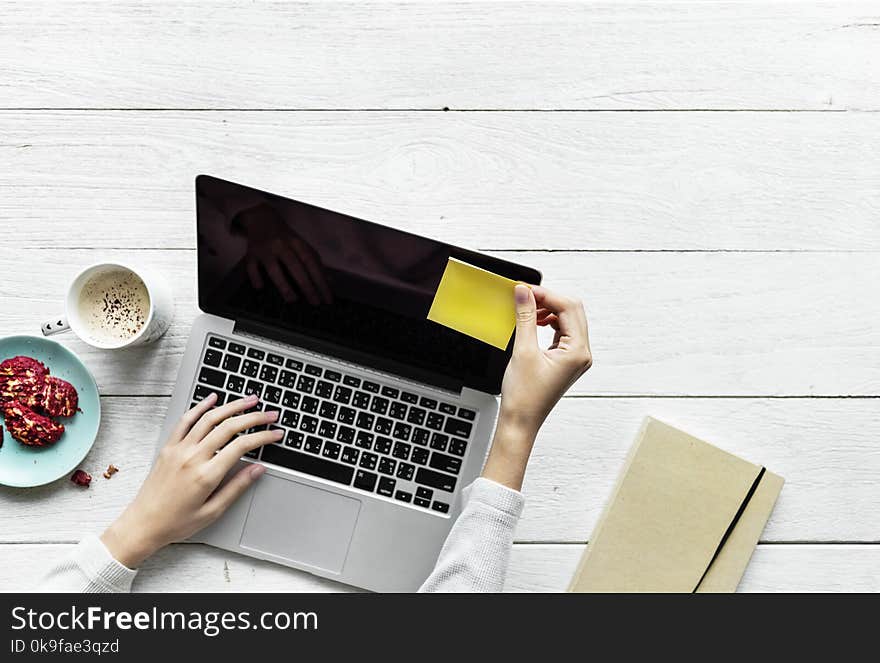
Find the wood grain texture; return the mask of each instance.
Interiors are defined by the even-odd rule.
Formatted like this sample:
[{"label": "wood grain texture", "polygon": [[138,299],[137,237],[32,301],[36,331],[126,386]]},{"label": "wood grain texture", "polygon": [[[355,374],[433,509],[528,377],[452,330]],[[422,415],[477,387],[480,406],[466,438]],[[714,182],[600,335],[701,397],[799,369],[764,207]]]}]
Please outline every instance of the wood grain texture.
[{"label": "wood grain texture", "polygon": [[[528,501],[515,538],[523,542],[585,542],[589,538],[643,417],[650,415],[680,427],[750,461],[761,463],[787,480],[763,537],[763,541],[876,541],[880,526],[880,491],[876,489],[880,468],[876,441],[880,435],[880,401],[856,399],[610,399],[565,398],[548,419],[536,445],[523,489]],[[96,477],[87,491],[64,479],[47,486],[25,490],[0,487],[0,513],[4,513],[0,542],[70,542],[107,526],[132,499],[148,471],[167,402],[166,398],[104,398],[102,429],[95,447],[81,466]],[[100,476],[110,462],[121,469],[110,481]]]},{"label": "wood grain texture", "polygon": [[3,238],[8,246],[69,247],[194,248],[195,239],[193,176],[206,172],[450,242],[483,249],[637,250],[880,250],[880,151],[864,136],[880,134],[880,113],[740,113],[350,113],[6,112],[0,112],[0,225],[28,229]]},{"label": "wood grain texture", "polygon": [[0,6],[0,64],[3,107],[248,108],[374,108],[677,109],[712,108],[828,109],[879,108],[880,100],[876,63],[878,8],[873,2],[527,3],[194,3],[77,3],[75,11],[66,3],[17,1]]},{"label": "wood grain texture", "polygon": [[[138,592],[165,592],[193,588],[206,592],[285,592],[290,593],[359,591],[352,587],[294,570],[202,545],[178,544],[163,551],[147,562],[136,579],[132,590]],[[880,592],[880,546],[800,545],[758,545],[739,587],[738,592]],[[580,545],[519,545],[514,547],[505,588],[507,592],[560,592],[565,590],[584,548]],[[0,545],[0,592],[27,591],[32,589],[50,566],[71,550],[71,544]]]},{"label": "wood grain texture", "polygon": [[[880,282],[880,261],[875,253],[646,253],[508,252],[503,257],[542,269],[546,284],[586,301],[595,365],[573,388],[570,394],[613,395],[880,396],[880,310],[864,290],[864,285]],[[31,272],[10,269],[0,283],[0,334],[36,333],[42,321],[59,313],[66,283],[85,265],[109,259],[152,267],[165,274],[176,290],[176,317],[170,331],[157,344],[116,353],[93,349],[69,335],[57,337],[84,359],[96,377],[101,393],[109,395],[170,394],[195,310],[195,251],[117,250],[30,250],[20,252],[20,261],[40,266],[39,287],[35,287]]]}]

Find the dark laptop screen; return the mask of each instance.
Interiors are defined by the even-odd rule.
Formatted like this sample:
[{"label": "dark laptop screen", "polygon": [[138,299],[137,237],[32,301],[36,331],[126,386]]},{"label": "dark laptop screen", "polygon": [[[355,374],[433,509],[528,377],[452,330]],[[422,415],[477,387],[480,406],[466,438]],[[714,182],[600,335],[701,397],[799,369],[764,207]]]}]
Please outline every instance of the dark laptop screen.
[{"label": "dark laptop screen", "polygon": [[498,394],[511,347],[503,351],[425,318],[450,256],[515,280],[538,284],[541,277],[536,270],[387,227],[208,176],[196,178],[198,238],[199,305],[203,311],[281,333],[297,343],[321,342],[319,349],[412,378],[438,377],[450,386],[463,385]]}]

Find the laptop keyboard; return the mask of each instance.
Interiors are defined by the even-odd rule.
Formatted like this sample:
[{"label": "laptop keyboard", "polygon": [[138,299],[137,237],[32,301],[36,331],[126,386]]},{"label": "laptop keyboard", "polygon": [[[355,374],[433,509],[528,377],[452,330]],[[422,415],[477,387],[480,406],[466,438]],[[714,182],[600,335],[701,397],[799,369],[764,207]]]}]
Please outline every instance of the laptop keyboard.
[{"label": "laptop keyboard", "polygon": [[192,396],[192,406],[213,392],[217,394],[217,405],[254,393],[261,399],[258,408],[280,411],[278,422],[268,427],[284,429],[286,435],[278,442],[247,453],[248,458],[284,467],[435,512],[448,513],[477,413],[449,402],[404,390],[381,381],[346,373],[315,360],[273,353],[235,340],[208,335]]}]

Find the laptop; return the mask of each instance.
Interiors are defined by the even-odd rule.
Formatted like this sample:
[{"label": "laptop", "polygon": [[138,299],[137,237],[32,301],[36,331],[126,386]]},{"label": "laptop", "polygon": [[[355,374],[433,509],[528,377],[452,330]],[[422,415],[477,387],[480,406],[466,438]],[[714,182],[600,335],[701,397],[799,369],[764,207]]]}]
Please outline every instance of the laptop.
[{"label": "laptop", "polygon": [[283,440],[250,453],[239,462],[264,464],[267,471],[227,513],[193,540],[375,591],[414,591],[426,579],[461,508],[461,490],[479,475],[493,434],[502,377],[512,351],[512,339],[504,351],[426,318],[450,257],[515,280],[539,284],[540,272],[524,266],[203,174],[196,178],[199,317],[194,322],[159,443],[185,411],[214,391],[220,404],[256,392],[260,408],[280,411],[276,426],[284,430]]}]

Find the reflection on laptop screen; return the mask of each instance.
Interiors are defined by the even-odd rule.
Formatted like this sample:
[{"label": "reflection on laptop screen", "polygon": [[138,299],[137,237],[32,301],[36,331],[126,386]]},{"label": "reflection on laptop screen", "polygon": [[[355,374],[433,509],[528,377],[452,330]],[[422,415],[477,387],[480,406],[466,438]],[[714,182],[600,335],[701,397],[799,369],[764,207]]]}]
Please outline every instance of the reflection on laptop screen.
[{"label": "reflection on laptop screen", "polygon": [[316,339],[376,360],[376,365],[387,370],[408,366],[427,373],[440,375],[467,386],[497,394],[511,348],[504,351],[425,319],[450,256],[515,280],[538,283],[541,275],[534,270],[457,247],[211,177],[199,176],[196,183],[198,228],[199,298],[201,310],[244,323],[250,322]]}]

